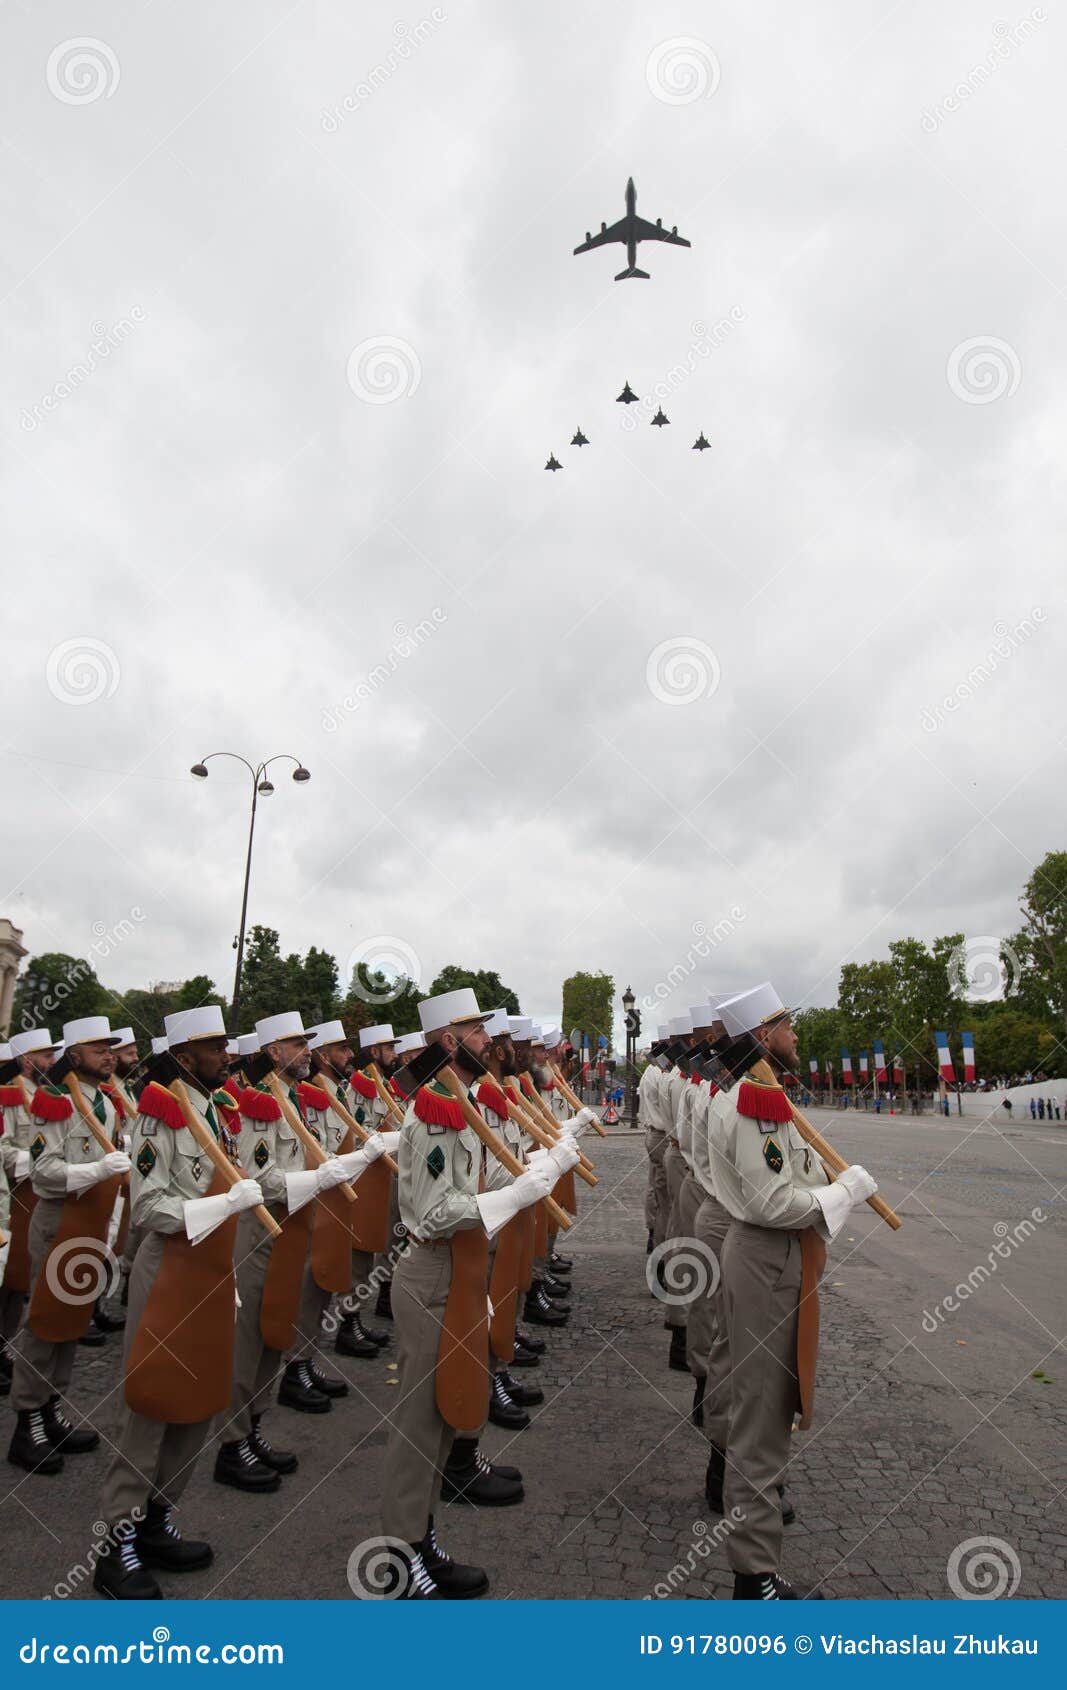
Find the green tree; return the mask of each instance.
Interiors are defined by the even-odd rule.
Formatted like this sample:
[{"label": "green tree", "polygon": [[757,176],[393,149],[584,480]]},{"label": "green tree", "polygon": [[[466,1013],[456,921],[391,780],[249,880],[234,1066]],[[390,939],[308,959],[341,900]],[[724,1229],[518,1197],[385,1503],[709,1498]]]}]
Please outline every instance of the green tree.
[{"label": "green tree", "polygon": [[38,1026],[48,1026],[55,1037],[63,1023],[89,1016],[108,1014],[114,996],[101,984],[88,960],[63,953],[43,953],[30,959],[19,978],[13,1003],[11,1031],[25,1031]]},{"label": "green tree", "polygon": [[521,1013],[518,996],[513,990],[503,984],[497,972],[488,970],[472,970],[452,964],[445,966],[436,977],[425,996],[434,996],[444,992],[469,987],[474,990],[479,1007],[483,1010],[505,1008],[510,1015],[517,1015]]},{"label": "green tree", "polygon": [[894,967],[889,961],[872,961],[864,963],[845,963],[841,970],[838,994],[838,1005],[844,1024],[844,1042],[845,1046],[870,1049],[877,1038],[891,1043],[894,1006]]},{"label": "green tree", "polygon": [[612,1051],[612,1040],[615,994],[615,983],[613,977],[603,972],[594,973],[578,971],[563,982],[563,1033],[569,1038],[572,1029],[578,1029],[587,1037],[591,1053],[595,1055],[599,1036],[604,1034],[608,1040],[608,1052]]},{"label": "green tree", "polygon": [[420,1026],[417,1004],[429,994],[417,983],[405,977],[390,979],[380,972],[357,969],[354,974],[351,985],[337,1012],[350,1036],[354,1036],[361,1027],[388,1022],[397,1036],[419,1030]]},{"label": "green tree", "polygon": [[303,975],[301,1005],[306,1024],[312,1025],[336,1018],[338,1003],[339,979],[336,959],[330,954],[312,945],[308,951],[302,966]]},{"label": "green tree", "polygon": [[1033,1012],[1042,1008],[1055,1017],[1059,1028],[1067,1031],[1067,852],[1055,851],[1047,854],[1025,884],[1020,902],[1024,925],[1012,938],[1002,958],[1009,974],[1008,995],[1022,1003]]},{"label": "green tree", "polygon": [[840,1073],[840,1049],[848,1044],[843,1014],[836,1008],[817,1007],[801,1011],[792,1019],[798,1038],[798,1055],[801,1065],[801,1078],[807,1082],[810,1077],[810,1060],[816,1059],[821,1084],[828,1060],[832,1065],[834,1075]]},{"label": "green tree", "polygon": [[269,1015],[300,1007],[304,984],[303,969],[299,956],[292,954],[284,959],[281,955],[277,930],[257,924],[251,928],[246,948],[242,976],[241,1010],[242,1028],[237,1031],[250,1029],[256,1021]]}]

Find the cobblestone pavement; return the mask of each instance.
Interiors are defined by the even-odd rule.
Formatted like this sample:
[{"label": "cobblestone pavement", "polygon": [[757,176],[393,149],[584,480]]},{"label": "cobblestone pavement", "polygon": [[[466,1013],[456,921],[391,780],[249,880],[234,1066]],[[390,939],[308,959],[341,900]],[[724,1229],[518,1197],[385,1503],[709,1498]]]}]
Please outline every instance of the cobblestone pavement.
[{"label": "cobblestone pavement", "polygon": [[[787,1530],[784,1570],[838,1598],[951,1597],[947,1567],[957,1546],[984,1536],[1000,1540],[984,1570],[1011,1587],[1018,1558],[1018,1597],[1067,1596],[1067,1416],[1065,1412],[1063,1193],[1067,1129],[999,1130],[995,1124],[855,1115],[815,1118],[846,1156],[869,1165],[905,1225],[893,1234],[867,1209],[855,1214],[831,1252],[825,1282],[816,1424],[796,1439],[790,1482],[799,1522]],[[583,1216],[564,1248],[574,1257],[575,1313],[535,1373],[547,1396],[531,1428],[513,1436],[490,1427],[483,1448],[522,1468],[528,1500],[504,1511],[441,1507],[438,1534],[451,1552],[489,1567],[494,1597],[722,1597],[730,1592],[725,1553],[702,1498],[707,1445],[688,1419],[692,1382],[668,1370],[663,1308],[646,1287],[642,1214],[646,1163],[639,1135],[622,1132],[591,1146],[601,1178],[595,1192],[580,1187]],[[388,1362],[339,1361],[327,1347],[324,1355],[350,1382],[350,1396],[321,1418],[274,1407],[267,1428],[274,1444],[299,1451],[300,1469],[274,1497],[250,1498],[214,1484],[205,1455],[184,1498],[180,1524],[215,1545],[215,1565],[203,1573],[162,1579],[168,1596],[346,1598],[348,1557],[356,1545],[377,1534],[382,1458],[397,1375]],[[69,1459],[59,1478],[37,1479],[0,1467],[0,1587],[4,1596],[87,1595],[86,1565],[105,1454]],[[72,1396],[106,1433],[118,1378],[119,1338],[102,1350],[79,1352]],[[981,1577],[982,1568],[967,1550],[959,1576]],[[4,1440],[12,1420],[0,1403]]]}]

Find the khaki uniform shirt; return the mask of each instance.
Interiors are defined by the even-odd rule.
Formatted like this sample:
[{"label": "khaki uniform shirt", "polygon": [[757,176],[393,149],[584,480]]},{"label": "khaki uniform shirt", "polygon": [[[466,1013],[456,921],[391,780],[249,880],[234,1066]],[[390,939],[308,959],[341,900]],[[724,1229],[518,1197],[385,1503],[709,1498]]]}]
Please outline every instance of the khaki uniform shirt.
[{"label": "khaki uniform shirt", "polygon": [[757,1226],[797,1230],[814,1225],[828,1239],[821,1208],[814,1193],[830,1184],[821,1162],[790,1121],[783,1124],[760,1121],[738,1113],[736,1085],[731,1092],[720,1091],[712,1101],[707,1124],[714,1194],[734,1218]]},{"label": "khaki uniform shirt", "polygon": [[283,1116],[275,1120],[263,1121],[254,1119],[241,1112],[238,1139],[238,1161],[244,1173],[259,1183],[266,1204],[287,1206],[285,1174],[301,1171],[307,1166],[304,1147]]},{"label": "khaki uniform shirt", "polygon": [[[39,1198],[64,1199],[67,1194],[67,1167],[99,1162],[105,1154],[77,1109],[72,1103],[72,1114],[66,1119],[58,1121],[43,1121],[31,1116],[31,1184]],[[114,1145],[118,1128],[117,1114],[111,1100],[90,1081],[82,1080],[81,1087],[85,1100],[108,1139]]]},{"label": "khaki uniform shirt", "polygon": [[[466,1125],[459,1131],[445,1125],[427,1124],[416,1117],[414,1099],[405,1112],[398,1153],[398,1197],[401,1220],[411,1235],[424,1242],[450,1238],[455,1232],[483,1224],[476,1200],[480,1188],[489,1192],[510,1184],[512,1176],[484,1147],[475,1132]],[[476,1085],[468,1093],[473,1103]]]},{"label": "khaki uniform shirt", "polygon": [[[130,1153],[132,1164],[130,1176],[131,1227],[168,1235],[185,1231],[184,1203],[206,1196],[216,1169],[187,1126],[175,1129],[151,1115],[137,1113],[130,1127]],[[185,1087],[190,1103],[215,1138],[221,1142],[221,1109],[188,1080]]]}]

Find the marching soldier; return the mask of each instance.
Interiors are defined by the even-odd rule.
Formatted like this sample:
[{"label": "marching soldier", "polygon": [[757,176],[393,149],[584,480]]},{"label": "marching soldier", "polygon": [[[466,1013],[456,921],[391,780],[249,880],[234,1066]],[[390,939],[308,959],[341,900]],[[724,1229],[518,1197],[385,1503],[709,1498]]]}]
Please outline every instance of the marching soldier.
[{"label": "marching soldier", "polygon": [[734,1599],[795,1599],[799,1593],[779,1572],[783,1521],[778,1485],[784,1481],[794,1416],[800,1410],[802,1427],[810,1421],[817,1331],[817,1285],[825,1261],[826,1243],[842,1229],[852,1207],[874,1193],[877,1184],[860,1165],[849,1167],[831,1184],[824,1168],[794,1126],[788,1097],[780,1086],[755,1082],[746,1071],[764,1057],[777,1075],[797,1072],[797,1040],[789,1014],[771,984],[767,982],[720,1004],[717,1012],[734,1047],[723,1056],[739,1080],[713,1100],[709,1122],[712,1175],[718,1196],[733,1218],[722,1249],[723,1292],[732,1372],[724,1503],[738,1521],[727,1542],[727,1556],[735,1574]]},{"label": "marching soldier", "polygon": [[660,1026],[649,1050],[649,1057],[638,1087],[638,1121],[645,1129],[645,1146],[649,1161],[645,1208],[647,1235],[646,1253],[650,1254],[664,1239],[669,1206],[664,1162],[668,1141],[660,1111],[660,1097],[664,1076],[664,1052],[669,1036],[668,1027]]},{"label": "marching soldier", "polygon": [[[406,1113],[398,1155],[400,1212],[413,1246],[396,1267],[395,1308],[400,1360],[400,1399],[394,1409],[384,1473],[382,1520],[384,1531],[404,1545],[394,1593],[406,1599],[461,1598],[482,1595],[489,1582],[482,1568],[458,1566],[437,1544],[433,1513],[457,1426],[442,1414],[442,1403],[462,1424],[463,1408],[452,1407],[455,1396],[468,1407],[487,1400],[490,1368],[486,1290],[489,1239],[518,1211],[548,1195],[555,1177],[544,1171],[527,1171],[514,1180],[486,1150],[465,1119],[458,1099],[434,1081],[420,1087]],[[451,1065],[468,1092],[480,1080],[490,1041],[473,991],[464,987],[419,1004],[421,1026],[429,1044]],[[463,1340],[450,1346],[447,1334],[461,1332]]]},{"label": "marching soldier", "polygon": [[32,1135],[27,1103],[51,1067],[58,1049],[47,1029],[41,1027],[12,1036],[7,1059],[0,1067],[0,1113],[2,1120],[0,1155],[10,1190],[9,1250],[3,1282],[0,1286],[0,1396],[10,1393],[13,1362],[10,1348],[23,1316],[30,1285],[29,1229],[37,1197],[30,1178],[31,1167],[30,1142]]},{"label": "marching soldier", "polygon": [[[392,1319],[391,1292],[395,1253],[404,1247],[404,1236],[400,1223],[396,1179],[394,1175],[390,1192],[390,1222],[387,1244],[377,1255],[373,1270],[378,1287],[375,1315],[380,1318]],[[373,1064],[387,1086],[396,1062],[396,1039],[391,1024],[385,1023],[359,1029],[360,1064],[364,1071]],[[379,1131],[388,1130],[392,1124],[390,1107],[379,1096],[377,1088],[364,1072],[354,1068],[350,1083],[359,1093],[369,1117],[368,1124]]]},{"label": "marching soldier", "polygon": [[[171,1518],[210,1432],[212,1419],[230,1400],[234,1341],[234,1249],[239,1215],[263,1202],[259,1184],[246,1178],[229,1185],[188,1125],[179,1101],[170,1090],[155,1082],[143,1088],[130,1142],[132,1223],[143,1238],[132,1270],[125,1344],[123,1391],[98,1513],[109,1528],[94,1573],[94,1586],[102,1595],[121,1600],[153,1599],[163,1595],[149,1568],[181,1572],[205,1568],[214,1557],[209,1544],[185,1539]],[[229,1155],[237,1147],[228,1130],[229,1094],[221,1089],[227,1073],[227,1040],[222,1009],[214,1004],[166,1017],[169,1047],[192,1108],[210,1137]]]},{"label": "marching soldier", "polygon": [[130,1171],[129,1156],[113,1148],[118,1114],[104,1087],[113,1070],[113,1036],[106,1017],[87,1017],[67,1024],[63,1030],[64,1054],[51,1068],[49,1081],[39,1086],[31,1105],[31,1180],[37,1199],[29,1231],[31,1278],[29,1302],[15,1341],[11,1401],[17,1420],[7,1460],[37,1475],[51,1475],[62,1469],[64,1456],[86,1453],[99,1445],[99,1432],[88,1427],[75,1428],[66,1418],[61,1404],[70,1381],[77,1341],[88,1329],[95,1293],[85,1298],[84,1275],[88,1270],[98,1291],[105,1277],[107,1231],[121,1176]]},{"label": "marching soldier", "polygon": [[[552,1279],[549,1267],[550,1244],[547,1217],[543,1210],[535,1212],[535,1244],[531,1283],[524,1300],[523,1318],[532,1324],[547,1327],[560,1327],[568,1322],[571,1310],[565,1300],[567,1287]],[[535,1098],[531,1090],[530,1070],[533,1062],[534,1023],[531,1017],[509,1017],[521,1091],[536,1108]]]},{"label": "marching soldier", "polygon": [[[688,1073],[680,1066],[694,1040],[692,1015],[688,1013],[669,1022],[670,1030],[675,1043],[671,1050],[675,1058],[660,1095],[664,1103],[662,1117],[668,1140],[664,1157],[664,1169],[670,1206],[665,1229],[665,1244],[682,1235],[678,1206],[679,1195],[687,1172],[686,1162],[679,1145],[679,1132],[683,1108],[690,1082]],[[686,1336],[686,1315],[684,1306],[669,1302],[665,1323],[671,1333],[668,1365],[673,1371],[688,1371]]]}]

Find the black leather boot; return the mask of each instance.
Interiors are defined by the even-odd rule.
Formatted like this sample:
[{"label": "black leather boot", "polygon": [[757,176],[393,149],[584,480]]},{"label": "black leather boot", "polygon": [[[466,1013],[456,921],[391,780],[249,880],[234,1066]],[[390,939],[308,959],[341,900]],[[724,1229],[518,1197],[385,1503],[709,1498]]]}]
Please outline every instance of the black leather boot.
[{"label": "black leather boot", "polygon": [[305,1364],[308,1376],[313,1387],[324,1395],[330,1398],[339,1398],[347,1396],[348,1392],[347,1382],[339,1377],[334,1377],[327,1375],[319,1368],[314,1359],[308,1359]]},{"label": "black leather boot", "polygon": [[116,1315],[110,1312],[102,1298],[95,1305],[91,1323],[101,1332],[106,1334],[123,1330],[126,1324],[126,1315]]},{"label": "black leather boot", "polygon": [[706,1375],[700,1375],[695,1378],[693,1402],[691,1413],[691,1419],[694,1426],[701,1429],[704,1424],[704,1410],[703,1406],[706,1388]]},{"label": "black leather boot", "polygon": [[172,1521],[170,1505],[149,1501],[145,1520],[138,1527],[136,1533],[136,1551],[143,1565],[179,1572],[198,1570],[212,1564],[213,1552],[208,1543],[184,1538]]},{"label": "black leather boot", "polygon": [[393,1319],[391,1300],[391,1280],[386,1280],[380,1285],[374,1313],[377,1318]]},{"label": "black leather boot", "polygon": [[480,1567],[458,1563],[440,1547],[436,1538],[433,1516],[430,1516],[427,1531],[419,1548],[423,1564],[428,1574],[446,1599],[457,1600],[477,1598],[489,1588],[488,1574]]},{"label": "black leather boot", "polygon": [[823,1599],[821,1592],[815,1590],[802,1592],[776,1572],[760,1574],[735,1573],[733,1599],[771,1600],[814,1599]]},{"label": "black leather boot", "polygon": [[75,1455],[89,1452],[97,1448],[100,1442],[99,1434],[93,1429],[84,1427],[76,1429],[65,1417],[60,1407],[60,1400],[57,1393],[49,1399],[42,1411],[45,1432],[51,1444],[65,1455]]},{"label": "black leather boot", "polygon": [[520,1345],[527,1350],[539,1356],[544,1353],[546,1346],[545,1340],[523,1331],[516,1327],[515,1338],[516,1345]]},{"label": "black leather boot", "polygon": [[305,1413],[328,1413],[332,1407],[331,1399],[312,1384],[306,1360],[287,1363],[279,1388],[277,1400],[281,1404]]},{"label": "black leather boot", "polygon": [[379,1353],[379,1346],[370,1339],[362,1334],[359,1324],[355,1316],[347,1315],[342,1318],[335,1342],[335,1350],[339,1354],[360,1359],[374,1359]]},{"label": "black leather boot", "polygon": [[494,1468],[479,1451],[476,1438],[457,1438],[442,1474],[442,1501],[468,1503],[480,1506],[506,1506],[519,1503],[525,1498],[521,1478],[515,1469]]},{"label": "black leather boot", "polygon": [[356,1311],[352,1317],[356,1329],[362,1338],[381,1348],[389,1345],[392,1340],[392,1334],[384,1329],[367,1326],[364,1322],[360,1311]]},{"label": "black leather boot", "polygon": [[530,1416],[523,1408],[514,1403],[502,1384],[499,1374],[494,1374],[491,1388],[488,1417],[491,1423],[513,1431],[524,1429],[530,1425]]},{"label": "black leather boot", "polygon": [[162,1599],[163,1593],[156,1581],[143,1565],[138,1552],[135,1529],[127,1520],[112,1530],[111,1539],[99,1552],[93,1574],[93,1586],[104,1597],[120,1600],[147,1600]]},{"label": "black leather boot", "polygon": [[540,1281],[535,1281],[526,1295],[523,1310],[523,1318],[535,1325],[546,1326],[563,1326],[569,1318],[569,1313],[557,1307],[545,1294]]},{"label": "black leather boot", "polygon": [[514,1379],[505,1368],[499,1375],[502,1386],[513,1402],[523,1409],[544,1403],[544,1392],[538,1387],[525,1385]]},{"label": "black leather boot", "polygon": [[795,1524],[796,1516],[796,1511],[790,1499],[785,1490],[784,1484],[778,1484],[777,1489],[781,1505],[783,1525]]},{"label": "black leather boot", "polygon": [[275,1450],[262,1431],[260,1414],[254,1412],[251,1416],[252,1432],[248,1440],[252,1452],[262,1464],[277,1474],[290,1474],[298,1469],[298,1458],[294,1453]]},{"label": "black leather boot", "polygon": [[721,1515],[725,1512],[724,1505],[723,1490],[725,1474],[725,1451],[715,1445],[711,1445],[710,1454],[705,1481],[705,1499],[710,1512]]},{"label": "black leather boot", "polygon": [[245,1491],[262,1493],[273,1492],[280,1488],[281,1480],[278,1472],[261,1460],[254,1450],[250,1438],[222,1444],[218,1452],[213,1476],[216,1482],[226,1484]]},{"label": "black leather boot", "polygon": [[687,1335],[685,1327],[672,1327],[669,1355],[669,1369],[677,1371],[689,1371],[687,1352]]},{"label": "black leather boot", "polygon": [[573,1259],[565,1257],[557,1251],[553,1250],[548,1259],[548,1265],[550,1272],[554,1275],[567,1275],[571,1273],[573,1266]]},{"label": "black leather boot", "polygon": [[60,1472],[63,1466],[63,1454],[54,1448],[45,1430],[43,1409],[18,1411],[15,1431],[8,1449],[8,1461],[33,1473],[51,1475]]}]

